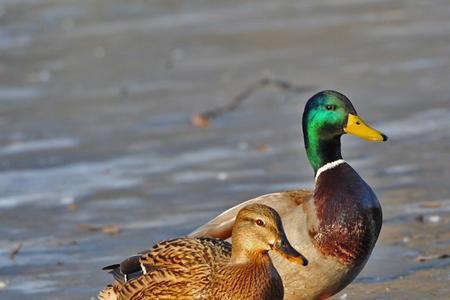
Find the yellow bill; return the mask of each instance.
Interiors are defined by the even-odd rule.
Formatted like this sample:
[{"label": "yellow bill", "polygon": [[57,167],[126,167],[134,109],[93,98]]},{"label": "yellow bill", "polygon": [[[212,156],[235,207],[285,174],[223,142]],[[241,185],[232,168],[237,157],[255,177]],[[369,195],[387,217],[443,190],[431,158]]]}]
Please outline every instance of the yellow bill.
[{"label": "yellow bill", "polygon": [[352,134],[366,140],[373,141],[385,141],[388,139],[386,135],[370,127],[357,115],[349,114],[346,126],[344,128],[344,132]]}]

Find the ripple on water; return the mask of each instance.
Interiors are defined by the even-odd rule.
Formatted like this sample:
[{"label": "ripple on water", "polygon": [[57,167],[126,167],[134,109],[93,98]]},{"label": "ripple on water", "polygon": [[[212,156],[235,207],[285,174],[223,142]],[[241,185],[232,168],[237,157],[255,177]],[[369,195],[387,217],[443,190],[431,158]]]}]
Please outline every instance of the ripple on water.
[{"label": "ripple on water", "polygon": [[407,258],[411,259],[419,254],[419,252],[397,246],[380,245],[379,242],[374,249],[372,254],[368,263],[356,281],[359,282],[370,283],[386,281],[392,280],[408,272],[408,268],[410,267],[410,262]]},{"label": "ripple on water", "polygon": [[381,131],[386,132],[390,137],[397,138],[401,138],[426,134],[435,137],[439,137],[448,136],[450,129],[450,110],[445,108],[441,108],[439,109],[432,109],[420,112],[403,119],[390,122],[388,121],[378,125]]},{"label": "ripple on water", "polygon": [[430,261],[418,264],[412,264],[411,261],[421,253],[419,251],[408,249],[398,246],[391,246],[381,245],[378,243],[374,249],[369,261],[361,273],[355,281],[361,283],[371,283],[384,282],[394,280],[422,270],[434,268],[444,268],[450,265],[450,259],[440,260],[430,260]]},{"label": "ripple on water", "polygon": [[130,176],[124,176],[124,170],[131,168],[139,162],[131,159],[121,159],[98,163],[82,163],[59,167],[45,169],[31,170],[9,171],[0,173],[0,189],[2,192],[2,197],[0,197],[0,208],[7,209],[16,207],[21,205],[33,203],[35,205],[64,205],[71,204],[66,200],[81,197],[102,189],[116,189],[129,187],[137,185],[141,179]]},{"label": "ripple on water", "polygon": [[111,190],[127,188],[139,185],[145,175],[158,174],[170,172],[183,168],[238,156],[243,154],[230,147],[219,147],[208,149],[186,152],[180,155],[176,159],[155,154],[120,158],[107,161],[91,163],[80,163],[46,169],[26,170],[16,170],[0,172],[0,189],[2,193],[0,200],[0,209],[7,209],[26,204],[42,205],[49,206],[68,205],[72,201],[100,190]]},{"label": "ripple on water", "polygon": [[28,294],[40,293],[49,292],[56,290],[55,281],[47,280],[43,280],[31,278],[15,278],[10,284],[7,288],[11,290],[20,291],[21,293]]},{"label": "ripple on water", "polygon": [[77,140],[70,138],[57,138],[53,139],[35,140],[21,141],[17,141],[0,148],[0,155],[4,155],[17,154],[34,151],[50,150],[76,147],[79,144]]},{"label": "ripple on water", "polygon": [[[39,89],[30,87],[0,87],[0,102],[10,101],[25,100],[30,100],[35,98],[41,95],[41,91]],[[0,50],[1,48],[1,41],[0,43]]]}]

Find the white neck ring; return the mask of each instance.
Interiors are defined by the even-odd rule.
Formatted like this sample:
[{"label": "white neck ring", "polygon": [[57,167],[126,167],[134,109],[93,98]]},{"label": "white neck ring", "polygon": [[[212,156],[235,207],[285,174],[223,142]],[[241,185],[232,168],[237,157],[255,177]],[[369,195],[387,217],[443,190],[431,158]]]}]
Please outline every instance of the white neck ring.
[{"label": "white neck ring", "polygon": [[338,159],[338,160],[331,162],[328,163],[319,168],[315,176],[315,182],[317,182],[317,180],[321,173],[325,172],[326,171],[334,168],[346,162],[344,159]]}]

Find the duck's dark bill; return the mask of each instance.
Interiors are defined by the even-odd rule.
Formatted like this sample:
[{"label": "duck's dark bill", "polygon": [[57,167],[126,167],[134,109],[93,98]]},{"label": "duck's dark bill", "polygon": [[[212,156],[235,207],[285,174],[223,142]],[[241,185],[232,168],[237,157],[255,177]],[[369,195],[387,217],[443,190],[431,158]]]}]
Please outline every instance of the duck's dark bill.
[{"label": "duck's dark bill", "polygon": [[349,114],[348,117],[347,123],[344,129],[345,133],[349,133],[369,141],[385,141],[388,139],[386,135],[374,129],[369,126],[357,115]]},{"label": "duck's dark bill", "polygon": [[308,264],[308,260],[301,254],[293,248],[288,241],[283,239],[277,243],[273,245],[272,249],[288,260],[288,261],[306,266]]}]

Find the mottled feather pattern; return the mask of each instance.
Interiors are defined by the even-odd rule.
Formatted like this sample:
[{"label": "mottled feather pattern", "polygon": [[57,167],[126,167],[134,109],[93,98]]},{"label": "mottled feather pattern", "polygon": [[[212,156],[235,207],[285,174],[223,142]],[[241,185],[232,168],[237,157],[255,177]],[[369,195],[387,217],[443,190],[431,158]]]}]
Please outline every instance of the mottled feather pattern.
[{"label": "mottled feather pattern", "polygon": [[[283,299],[283,290],[281,278],[274,268],[268,256],[261,256],[254,259],[255,263],[249,264],[244,267],[240,266],[236,266],[224,265],[220,266],[215,275],[214,281],[219,282],[226,282],[226,285],[220,284],[217,289],[213,289],[213,293],[209,299],[224,299],[228,300],[243,299],[268,300],[279,299]],[[255,290],[255,283],[257,283],[257,287]],[[266,274],[266,276],[261,276],[261,274]],[[239,293],[235,294],[237,290]]]},{"label": "mottled feather pattern", "polygon": [[141,256],[140,263],[146,267],[148,273],[130,281],[124,284],[117,282],[114,285],[114,290],[118,300],[126,299],[208,299],[207,295],[204,294],[203,289],[208,285],[211,280],[211,275],[218,263],[224,263],[229,261],[231,254],[231,245],[225,241],[213,238],[178,238],[172,240],[161,242],[157,244],[149,251]]},{"label": "mottled feather pattern", "polygon": [[169,300],[175,299],[222,300],[248,299],[253,300],[283,299],[283,285],[280,277],[267,254],[257,256],[250,262],[243,264],[230,264],[231,244],[219,239],[203,237],[199,238],[179,238],[158,243],[148,252],[141,256],[140,261],[149,272],[125,283],[115,282],[112,287],[108,287],[99,294],[99,299],[106,300],[148,300],[152,299]]},{"label": "mottled feather pattern", "polygon": [[228,259],[231,254],[231,246],[229,243],[219,239],[213,238],[202,237],[197,239],[185,238],[179,238],[158,243],[153,247],[151,251],[140,257],[140,263],[146,266],[151,266],[156,268],[167,265],[177,265],[189,268],[195,265],[205,263],[212,264],[225,258]]},{"label": "mottled feather pattern", "polygon": [[117,300],[117,293],[114,286],[113,285],[109,285],[99,293],[98,298],[100,300]]}]

